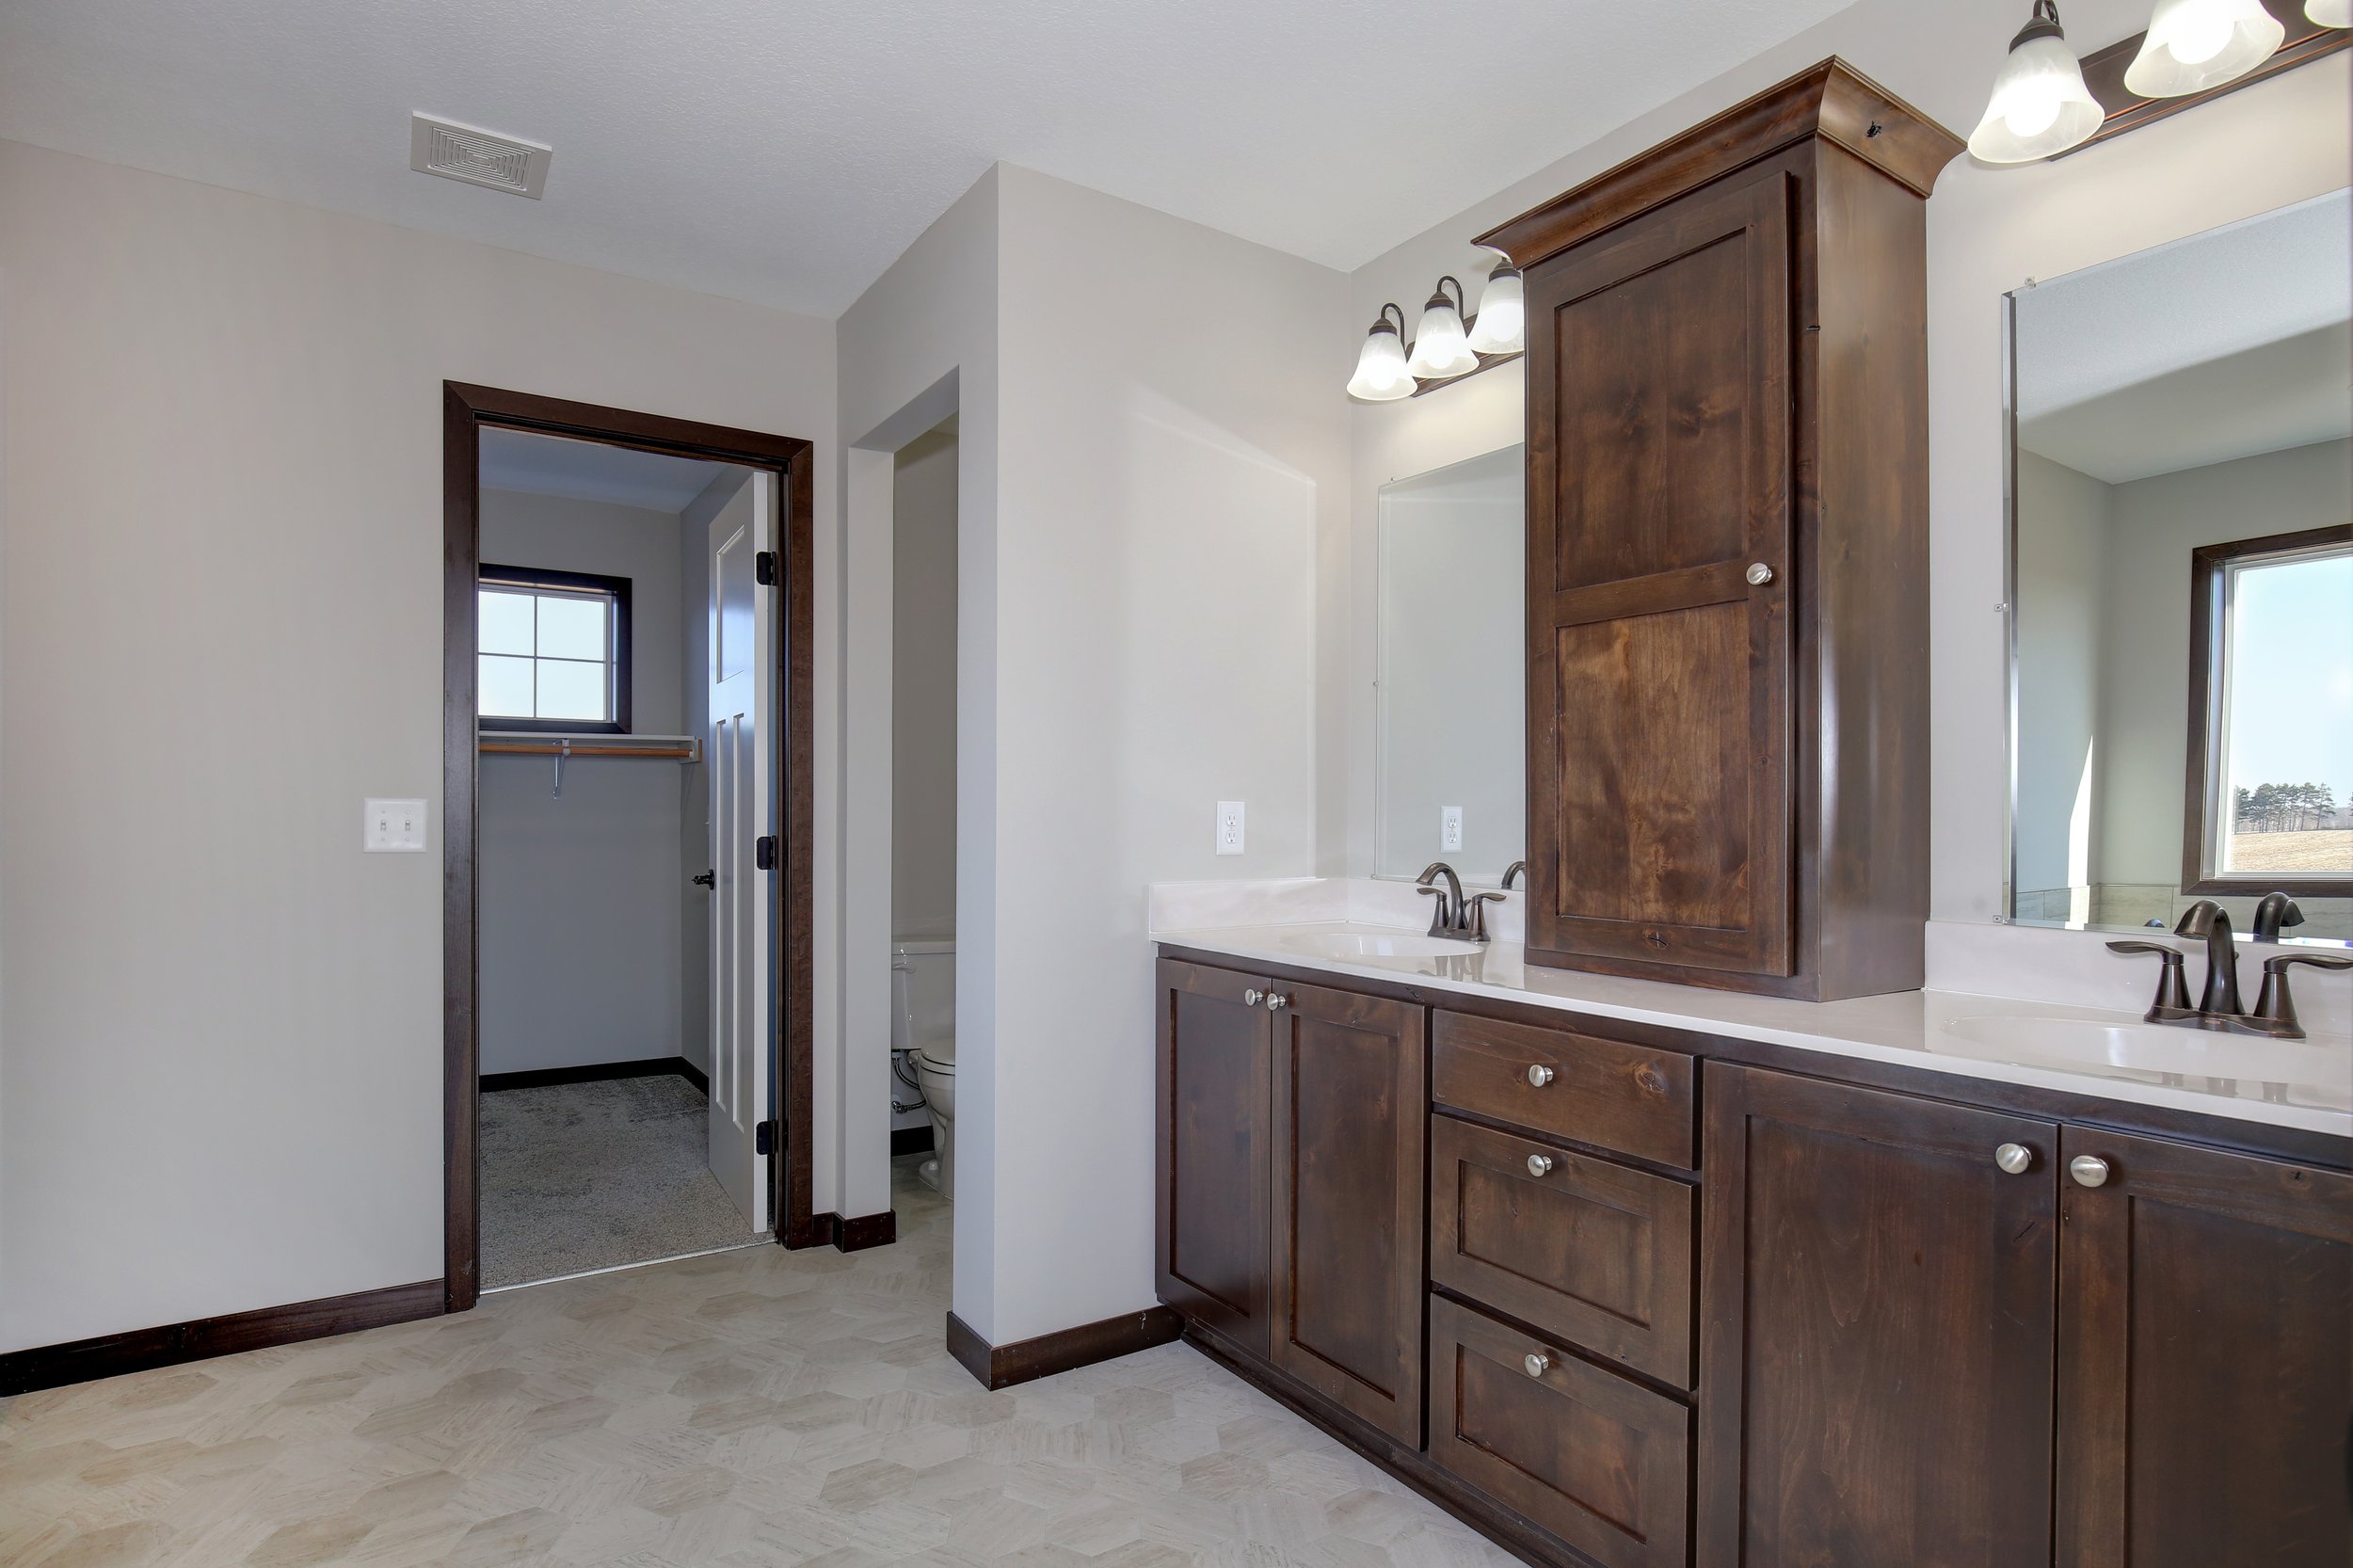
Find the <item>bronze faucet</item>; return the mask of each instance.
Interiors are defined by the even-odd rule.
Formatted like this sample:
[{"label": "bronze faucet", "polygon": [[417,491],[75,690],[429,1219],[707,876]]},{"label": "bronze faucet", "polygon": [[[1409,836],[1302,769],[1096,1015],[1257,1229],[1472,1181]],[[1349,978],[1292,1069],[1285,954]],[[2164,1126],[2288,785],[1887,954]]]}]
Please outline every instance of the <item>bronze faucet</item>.
[{"label": "bronze faucet", "polygon": [[[1418,890],[1438,900],[1428,935],[1483,943],[1491,939],[1484,921],[1484,904],[1503,899],[1502,892],[1483,891],[1465,895],[1456,872],[1444,861],[1431,863],[1417,880]],[[1433,885],[1442,876],[1445,886]]]},{"label": "bronze faucet", "polygon": [[[2206,969],[2200,1005],[2189,1006],[2183,952],[2167,945],[2141,941],[2108,942],[2109,951],[2125,954],[2154,954],[2162,960],[2158,989],[2143,1021],[2275,1038],[2304,1039],[2289,988],[2289,969],[2298,963],[2332,970],[2353,969],[2353,959],[2315,953],[2284,953],[2266,959],[2255,1010],[2244,1012],[2238,982],[2236,948],[2228,913],[2213,900],[2199,900],[2184,913],[2173,934],[2206,941]],[[2265,894],[2255,910],[2255,940],[2276,943],[2280,929],[2303,923],[2300,909],[2284,892]]]}]

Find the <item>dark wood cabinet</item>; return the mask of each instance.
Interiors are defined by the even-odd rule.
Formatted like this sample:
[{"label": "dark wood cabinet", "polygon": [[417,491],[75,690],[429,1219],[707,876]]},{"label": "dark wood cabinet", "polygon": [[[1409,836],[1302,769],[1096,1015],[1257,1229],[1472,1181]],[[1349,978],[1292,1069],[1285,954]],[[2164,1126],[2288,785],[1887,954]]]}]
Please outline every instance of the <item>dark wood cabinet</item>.
[{"label": "dark wood cabinet", "polygon": [[1418,1447],[1422,1431],[1425,1223],[1426,1014],[1422,1008],[1385,999],[1288,984],[1274,991],[1273,1135],[1273,1361],[1335,1403],[1402,1441]]},{"label": "dark wood cabinet", "polygon": [[1927,898],[1927,416],[1924,197],[1961,142],[1834,59],[1481,237],[1525,269],[1528,304],[1528,769],[1530,962],[1825,1000],[1919,986]]},{"label": "dark wood cabinet", "polygon": [[[1698,1534],[1700,1563],[1748,1568],[1904,1563],[1956,1568],[2010,1568],[2050,1561],[2058,1131],[2052,1122],[1748,1068],[1711,1064],[1706,1071]],[[2013,1175],[1998,1161],[2005,1144],[2025,1150],[2026,1167]]]},{"label": "dark wood cabinet", "polygon": [[1264,1356],[1269,1349],[1270,1223],[1273,1147],[1272,1035],[1262,1000],[1265,984],[1227,970],[1164,959],[1158,965],[1156,1277],[1160,1300],[1248,1350]]},{"label": "dark wood cabinet", "polygon": [[2203,1568],[2242,1563],[2282,1568],[2343,1568],[2353,1560],[2353,1176],[2073,1126],[2062,1136],[2065,1160],[2090,1161],[2097,1187],[2063,1179],[2057,1440],[2058,1562],[2070,1568]]}]

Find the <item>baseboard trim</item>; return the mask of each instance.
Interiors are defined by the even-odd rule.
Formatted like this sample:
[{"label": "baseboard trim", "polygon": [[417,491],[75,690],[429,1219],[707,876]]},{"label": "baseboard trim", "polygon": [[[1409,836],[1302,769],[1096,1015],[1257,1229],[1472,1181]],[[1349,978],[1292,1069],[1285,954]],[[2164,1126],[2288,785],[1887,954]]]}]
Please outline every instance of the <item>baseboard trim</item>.
[{"label": "baseboard trim", "polygon": [[1149,1308],[1000,1346],[991,1346],[952,1311],[946,1318],[946,1338],[951,1354],[984,1386],[997,1390],[1176,1341],[1184,1330],[1182,1319],[1170,1307],[1158,1304]]},{"label": "baseboard trim", "polygon": [[811,1215],[811,1235],[787,1242],[789,1247],[797,1248],[830,1243],[842,1252],[853,1252],[894,1243],[896,1240],[896,1210],[886,1210],[873,1214],[846,1218],[829,1210]]},{"label": "baseboard trim", "polygon": [[116,1334],[0,1354],[0,1398],[442,1315],[445,1282],[438,1279]]},{"label": "baseboard trim", "polygon": [[707,1096],[709,1091],[707,1075],[682,1055],[659,1058],[480,1075],[477,1087],[484,1093],[655,1076],[673,1075],[682,1078]]},{"label": "baseboard trim", "polygon": [[930,1152],[936,1146],[932,1127],[924,1126],[893,1130],[891,1134],[890,1153],[894,1158],[915,1153]]}]

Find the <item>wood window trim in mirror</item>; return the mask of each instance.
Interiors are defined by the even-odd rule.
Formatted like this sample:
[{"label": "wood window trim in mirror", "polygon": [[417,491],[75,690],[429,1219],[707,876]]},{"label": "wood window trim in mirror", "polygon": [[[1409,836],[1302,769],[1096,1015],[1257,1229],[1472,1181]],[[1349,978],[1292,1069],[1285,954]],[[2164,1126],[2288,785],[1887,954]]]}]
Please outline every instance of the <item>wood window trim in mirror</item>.
[{"label": "wood window trim in mirror", "polygon": [[611,651],[612,719],[600,721],[501,715],[478,715],[484,728],[512,732],[629,734],[632,732],[632,580],[628,578],[530,567],[515,567],[482,563],[476,577],[481,587],[520,589],[545,588],[566,593],[603,596],[611,600],[614,608],[613,642]]},{"label": "wood window trim in mirror", "polygon": [[2254,896],[2276,890],[2300,897],[2345,897],[2353,894],[2353,873],[2336,876],[2217,876],[2213,873],[2208,834],[2224,804],[2214,798],[2220,787],[2221,691],[2217,680],[2217,641],[2222,631],[2222,595],[2229,565],[2249,556],[2279,554],[2333,545],[2353,545],[2353,522],[2201,546],[2192,551],[2187,735],[2185,780],[2182,890],[2185,894]]},{"label": "wood window trim in mirror", "polygon": [[2143,45],[2145,31],[2082,57],[2081,66],[2086,87],[2106,114],[2101,128],[2084,141],[2055,155],[2053,162],[2352,45],[2353,30],[2323,26],[2306,17],[2303,0],[2264,0],[2265,7],[2286,29],[2281,44],[2269,57],[2241,76],[2204,91],[2162,99],[2143,99],[2124,87],[2123,76]]}]

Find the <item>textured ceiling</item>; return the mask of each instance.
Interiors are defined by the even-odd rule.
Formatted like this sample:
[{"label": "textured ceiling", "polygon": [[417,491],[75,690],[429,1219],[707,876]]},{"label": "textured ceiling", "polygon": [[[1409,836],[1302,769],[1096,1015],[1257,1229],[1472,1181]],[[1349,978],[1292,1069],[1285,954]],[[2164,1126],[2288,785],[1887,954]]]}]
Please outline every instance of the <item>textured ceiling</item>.
[{"label": "textured ceiling", "polygon": [[[0,136],[825,316],[836,315],[995,160],[1017,163],[1332,265],[1349,269],[1625,121],[1840,9],[1845,0],[1489,0],[1474,8],[1420,0],[1081,0],[769,3],[748,0],[11,0],[0,8]],[[410,172],[408,117],[418,109],[554,146],[545,200],[536,202]]]}]

